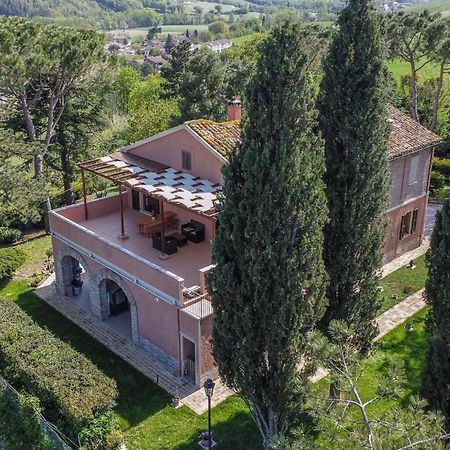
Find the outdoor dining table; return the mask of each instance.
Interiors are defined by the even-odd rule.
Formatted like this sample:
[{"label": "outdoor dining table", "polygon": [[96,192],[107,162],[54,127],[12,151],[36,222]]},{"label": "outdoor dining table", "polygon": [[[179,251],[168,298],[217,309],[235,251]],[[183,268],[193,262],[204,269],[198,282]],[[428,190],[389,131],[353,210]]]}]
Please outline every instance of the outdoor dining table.
[{"label": "outdoor dining table", "polygon": [[[141,219],[136,223],[138,223],[139,233],[142,234],[148,234],[150,229],[155,227],[156,226],[161,225],[161,221],[162,222],[159,215],[155,216],[149,216]],[[177,215],[172,211],[166,211],[164,214],[164,220],[167,221],[174,218]]]}]

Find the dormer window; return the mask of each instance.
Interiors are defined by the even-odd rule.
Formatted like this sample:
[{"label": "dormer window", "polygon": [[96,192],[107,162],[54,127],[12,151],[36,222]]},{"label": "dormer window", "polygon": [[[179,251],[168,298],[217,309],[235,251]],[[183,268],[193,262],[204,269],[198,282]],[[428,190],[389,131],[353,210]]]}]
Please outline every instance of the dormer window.
[{"label": "dormer window", "polygon": [[190,172],[192,171],[192,162],[191,153],[186,151],[183,151],[181,152],[182,156],[182,163],[181,165],[183,170]]}]

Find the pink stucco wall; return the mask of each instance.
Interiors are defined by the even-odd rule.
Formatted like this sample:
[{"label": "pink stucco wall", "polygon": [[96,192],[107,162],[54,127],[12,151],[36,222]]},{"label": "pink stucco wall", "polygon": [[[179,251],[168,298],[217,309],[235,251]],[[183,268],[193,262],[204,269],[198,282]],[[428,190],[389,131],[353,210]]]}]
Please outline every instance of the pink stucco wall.
[{"label": "pink stucco wall", "polygon": [[[181,282],[137,258],[132,254],[122,251],[120,246],[114,247],[109,243],[101,239],[94,233],[87,230],[71,221],[64,220],[60,217],[60,213],[51,212],[50,217],[50,225],[52,232],[57,233],[72,242],[88,250],[93,254],[124,270],[134,277],[138,278],[143,281],[176,299],[180,301],[181,295]],[[73,207],[70,213],[75,215]]]},{"label": "pink stucco wall", "polygon": [[221,171],[223,163],[193,136],[187,131],[182,129],[147,143],[142,144],[138,146],[128,150],[129,153],[167,165],[177,170],[182,170],[181,164],[182,160],[182,150],[187,151],[191,153],[192,163],[192,174],[199,177],[208,179],[216,183],[223,183],[223,179]]}]

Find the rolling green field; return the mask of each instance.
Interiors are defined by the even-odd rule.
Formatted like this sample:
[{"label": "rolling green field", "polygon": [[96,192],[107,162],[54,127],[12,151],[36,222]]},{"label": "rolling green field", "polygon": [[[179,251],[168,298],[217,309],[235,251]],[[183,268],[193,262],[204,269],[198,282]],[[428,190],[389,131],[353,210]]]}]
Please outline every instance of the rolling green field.
[{"label": "rolling green field", "polygon": [[[193,33],[195,29],[199,32],[208,30],[208,25],[161,25],[162,30],[161,37],[164,38],[170,33],[179,34],[186,32],[186,29]],[[125,30],[120,30],[118,29],[107,32],[111,35],[120,34],[124,34],[128,35],[132,39],[145,38],[149,30],[149,26],[148,28],[132,28]]]},{"label": "rolling green field", "polygon": [[434,13],[435,12],[439,12],[443,14],[445,16],[449,16],[450,14],[450,1],[448,0],[431,0],[431,1],[418,5],[416,5],[410,8],[412,10],[422,10],[426,9]]},{"label": "rolling green field", "polygon": [[231,5],[220,3],[207,2],[197,1],[187,1],[183,3],[186,13],[194,13],[194,7],[198,7],[202,8],[204,14],[210,11],[210,10],[214,10],[217,5],[221,7],[221,12],[228,13],[236,9],[236,7]]}]

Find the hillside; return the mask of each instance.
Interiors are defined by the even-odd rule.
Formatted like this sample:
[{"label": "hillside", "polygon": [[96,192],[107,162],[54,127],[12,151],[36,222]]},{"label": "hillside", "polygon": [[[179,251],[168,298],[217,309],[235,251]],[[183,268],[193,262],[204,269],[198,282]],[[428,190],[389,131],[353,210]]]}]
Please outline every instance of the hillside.
[{"label": "hillside", "polygon": [[411,9],[416,10],[420,10],[427,9],[432,12],[439,12],[446,16],[450,16],[450,0],[430,0],[428,2],[413,6]]}]

